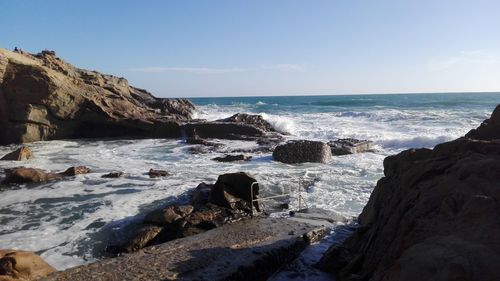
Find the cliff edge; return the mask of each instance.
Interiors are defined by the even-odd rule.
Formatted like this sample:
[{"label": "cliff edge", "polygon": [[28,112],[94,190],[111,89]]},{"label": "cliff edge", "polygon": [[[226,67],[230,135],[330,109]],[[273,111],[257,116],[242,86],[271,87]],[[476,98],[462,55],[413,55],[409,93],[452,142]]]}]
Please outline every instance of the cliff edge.
[{"label": "cliff edge", "polygon": [[147,91],[130,86],[126,79],[77,68],[57,57],[54,51],[43,51],[35,55],[22,51],[10,51],[0,48],[0,132],[0,144],[19,143],[53,139],[107,137],[181,137],[180,123],[189,120],[196,107],[188,100],[156,98]]},{"label": "cliff edge", "polygon": [[384,177],[379,180],[367,204],[359,217],[359,229],[341,245],[332,246],[324,255],[318,266],[324,270],[335,273],[338,280],[416,280],[500,280],[500,196],[500,104],[494,111],[490,119],[486,120],[480,127],[470,132],[463,138],[438,145],[433,149],[412,149],[384,159]]}]

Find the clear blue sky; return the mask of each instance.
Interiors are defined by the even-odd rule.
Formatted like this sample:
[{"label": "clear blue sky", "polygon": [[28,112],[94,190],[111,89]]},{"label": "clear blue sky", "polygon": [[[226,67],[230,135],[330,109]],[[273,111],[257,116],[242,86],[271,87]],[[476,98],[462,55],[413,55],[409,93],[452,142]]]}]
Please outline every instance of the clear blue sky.
[{"label": "clear blue sky", "polygon": [[229,96],[252,95],[327,94],[472,91],[500,91],[500,0],[422,0],[366,1],[356,0],[322,1],[318,0],[286,1],[273,0],[180,1],[22,1],[0,0],[0,47],[12,49],[15,45],[31,52],[37,52],[45,48],[55,50],[60,57],[80,67],[126,77],[132,85],[145,88],[160,96]]}]

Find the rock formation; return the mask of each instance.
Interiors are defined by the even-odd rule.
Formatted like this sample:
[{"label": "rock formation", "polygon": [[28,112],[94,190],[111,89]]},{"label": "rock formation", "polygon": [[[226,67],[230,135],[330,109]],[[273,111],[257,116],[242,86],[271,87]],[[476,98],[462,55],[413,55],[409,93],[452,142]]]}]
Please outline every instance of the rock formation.
[{"label": "rock formation", "polygon": [[240,155],[226,155],[223,157],[216,157],[212,159],[212,160],[220,162],[227,162],[244,161],[248,161],[252,159],[252,156],[246,156],[242,154],[238,154]]},{"label": "rock formation", "polygon": [[23,146],[18,149],[12,152],[7,154],[0,159],[0,160],[9,161],[19,161],[32,159],[34,157],[32,151],[28,147],[24,146]]},{"label": "rock formation", "polygon": [[76,167],[69,167],[66,171],[58,173],[48,172],[41,169],[34,168],[18,167],[5,170],[6,175],[4,179],[1,183],[4,184],[11,184],[34,183],[40,183],[49,181],[54,180],[59,180],[64,177],[75,176],[81,174],[85,174],[90,172],[90,169],[84,166],[80,166]]},{"label": "rock formation", "polygon": [[0,48],[0,132],[0,144],[17,143],[66,138],[110,137],[181,137],[180,122],[189,120],[195,108],[190,101],[183,99],[163,99],[155,97],[146,91],[130,86],[126,79],[77,68],[57,57],[54,52],[46,51],[33,55],[23,52],[11,52]]},{"label": "rock formation", "polygon": [[312,162],[327,163],[332,159],[331,148],[327,144],[317,141],[313,141],[301,140],[299,141],[291,141],[285,144],[277,146],[274,150],[273,155],[274,160],[285,163],[292,164],[297,163]]},{"label": "rock formation", "polygon": [[47,263],[39,256],[32,252],[4,249],[0,249],[0,281],[27,281],[40,279],[55,271],[55,269]]},{"label": "rock formation", "polygon": [[331,247],[319,262],[319,267],[327,271],[334,272],[339,280],[408,280],[500,280],[500,174],[500,105],[488,121],[462,138],[438,145],[433,149],[412,149],[384,159],[384,177],[379,180],[368,202],[359,217],[359,228],[344,244]]},{"label": "rock formation", "polygon": [[358,153],[367,152],[371,150],[373,145],[373,142],[366,140],[361,140],[350,138],[343,139],[339,139],[327,142],[332,151],[332,155],[344,155]]}]

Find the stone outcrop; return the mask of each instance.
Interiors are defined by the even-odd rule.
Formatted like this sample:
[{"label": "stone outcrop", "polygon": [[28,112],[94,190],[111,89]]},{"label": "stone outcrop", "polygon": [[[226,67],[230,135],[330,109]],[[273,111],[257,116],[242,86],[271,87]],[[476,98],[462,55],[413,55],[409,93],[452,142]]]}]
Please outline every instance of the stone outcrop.
[{"label": "stone outcrop", "polygon": [[372,150],[373,142],[366,140],[361,140],[350,138],[346,138],[344,139],[339,139],[331,141],[327,143],[330,147],[333,155],[345,155],[366,152]]},{"label": "stone outcrop", "polygon": [[166,177],[170,175],[169,171],[163,170],[150,169],[148,173],[149,177],[151,178]]},{"label": "stone outcrop", "polygon": [[12,52],[0,48],[0,132],[0,144],[17,143],[67,138],[118,137],[181,137],[180,123],[190,120],[195,108],[190,101],[183,99],[167,99],[157,98],[146,91],[130,86],[126,79],[77,68],[57,57],[54,52],[46,51],[33,55],[23,52]]},{"label": "stone outcrop", "polygon": [[80,166],[76,167],[69,167],[66,171],[58,173],[48,172],[41,169],[34,168],[18,167],[5,170],[6,175],[1,184],[11,184],[34,183],[40,183],[49,181],[54,180],[59,180],[65,177],[74,176],[81,174],[85,174],[90,172],[90,169],[84,166]]},{"label": "stone outcrop", "polygon": [[212,159],[212,160],[220,162],[226,162],[245,161],[250,161],[252,158],[252,156],[246,156],[242,154],[238,154],[240,155],[226,155],[223,157],[216,157]]},{"label": "stone outcrop", "polygon": [[0,281],[26,281],[37,280],[46,276],[55,271],[55,269],[47,263],[39,256],[32,252],[6,249],[0,249]]},{"label": "stone outcrop", "polygon": [[0,160],[9,161],[16,161],[29,160],[33,158],[33,152],[28,147],[24,146],[23,146],[18,149],[12,152],[7,154],[0,159]]},{"label": "stone outcrop", "polygon": [[[208,184],[202,183],[192,192],[189,204],[184,205],[170,204],[150,212],[143,218],[142,223],[134,232],[131,238],[119,245],[110,245],[107,250],[113,254],[136,251],[144,247],[161,243],[201,233],[228,223],[238,221],[249,217],[253,214],[251,206],[251,198],[257,199],[259,192],[259,184],[253,184],[253,198],[251,194],[251,184],[257,181],[246,173],[232,173],[219,176],[215,184]],[[254,202],[254,209],[260,211],[259,203]]]},{"label": "stone outcrop", "polygon": [[332,156],[330,147],[326,143],[315,141],[299,140],[301,141],[289,141],[288,143],[277,146],[274,150],[273,155],[274,160],[285,163],[291,164],[308,162],[312,162],[327,163],[331,160]]},{"label": "stone outcrop", "polygon": [[438,145],[433,149],[412,149],[384,159],[384,177],[379,180],[368,202],[359,217],[359,229],[341,245],[337,245],[330,248],[319,263],[320,268],[335,273],[338,280],[409,280],[500,280],[500,177],[500,113],[498,106],[491,118],[477,129],[472,131],[464,138]]},{"label": "stone outcrop", "polygon": [[243,124],[252,125],[263,130],[263,131],[270,132],[277,132],[277,130],[267,121],[260,115],[254,115],[242,113],[237,113],[230,117],[224,119],[220,119],[216,121],[218,122],[235,123]]}]

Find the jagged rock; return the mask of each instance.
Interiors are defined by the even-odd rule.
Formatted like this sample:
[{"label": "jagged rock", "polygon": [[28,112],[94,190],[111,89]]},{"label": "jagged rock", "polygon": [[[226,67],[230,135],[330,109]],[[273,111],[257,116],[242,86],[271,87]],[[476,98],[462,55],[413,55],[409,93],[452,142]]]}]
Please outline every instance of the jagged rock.
[{"label": "jagged rock", "polygon": [[168,172],[164,170],[160,170],[150,169],[148,173],[148,174],[150,178],[165,177],[171,175]]},{"label": "jagged rock", "polygon": [[[246,173],[240,172],[238,173],[232,173],[220,175],[217,180],[210,195],[210,201],[211,203],[231,209],[236,209],[237,203],[242,201],[247,203],[246,208],[250,213],[250,207],[251,201],[257,199],[259,194],[259,185],[254,183],[258,181]],[[259,202],[252,202],[257,211],[260,211]]]},{"label": "jagged rock", "polygon": [[61,174],[53,173],[48,173],[40,169],[32,168],[20,167],[15,168],[7,169],[5,171],[6,175],[4,180],[3,180],[2,184],[23,183],[38,183],[45,182],[51,180],[56,180],[64,178]]},{"label": "jagged rock", "polygon": [[13,281],[18,280],[22,281],[37,280],[57,271],[39,256],[32,252],[6,249],[0,249],[0,280],[5,281]]},{"label": "jagged rock", "polygon": [[113,249],[117,252],[126,252],[128,253],[138,251],[146,246],[159,235],[162,230],[162,227],[147,225],[137,230],[133,238],[124,245],[117,249]]},{"label": "jagged rock", "polygon": [[90,172],[91,171],[88,167],[82,166],[78,166],[74,167],[71,167],[69,168],[65,171],[61,173],[59,173],[63,176],[74,176],[82,174],[86,174]]},{"label": "jagged rock", "polygon": [[17,161],[28,160],[33,158],[33,155],[32,150],[25,146],[23,146],[18,149],[12,152],[7,154],[0,159],[0,160]]},{"label": "jagged rock", "polygon": [[193,206],[189,205],[183,205],[179,206],[175,205],[171,205],[164,208],[158,209],[151,212],[146,215],[144,219],[144,223],[147,223],[159,226],[165,226],[176,222],[190,215],[194,210]]},{"label": "jagged rock", "polygon": [[468,138],[486,140],[500,139],[500,103],[494,110],[490,118],[486,120],[476,129],[474,129],[467,133],[464,137]]},{"label": "jagged rock", "polygon": [[239,155],[226,155],[223,157],[217,157],[212,159],[212,160],[220,162],[225,162],[244,161],[248,161],[252,159],[252,156],[246,156],[241,154]]},{"label": "jagged rock", "polygon": [[277,132],[275,128],[260,115],[253,115],[242,113],[237,113],[230,117],[224,119],[220,119],[216,121],[219,122],[240,123],[241,123],[255,126],[267,132]]},{"label": "jagged rock", "polygon": [[53,52],[44,52],[34,55],[0,49],[0,132],[0,144],[20,143],[44,140],[75,138],[110,137],[181,137],[180,123],[190,120],[195,108],[190,101],[182,99],[173,100],[156,98],[146,91],[130,86],[126,79],[77,68],[60,59]]},{"label": "jagged rock", "polygon": [[192,192],[190,195],[190,201],[192,206],[199,207],[205,205],[209,203],[210,195],[211,192],[214,186],[213,184],[200,183]]},{"label": "jagged rock", "polygon": [[104,178],[119,178],[123,176],[125,174],[122,172],[110,172],[110,173],[102,175],[101,177]]},{"label": "jagged rock", "polygon": [[333,155],[344,155],[358,153],[367,152],[373,149],[372,148],[373,142],[365,140],[361,140],[350,138],[343,139],[339,139],[331,141],[327,143],[330,147]]},{"label": "jagged rock", "polygon": [[316,141],[301,140],[299,141],[291,141],[285,144],[277,146],[273,152],[273,156],[274,160],[285,163],[292,164],[298,163],[311,162],[328,163],[331,159],[332,156],[330,147],[326,144],[322,142]]},{"label": "jagged rock", "polygon": [[[467,135],[478,139],[464,138],[438,145],[433,149],[412,149],[384,159],[384,177],[379,180],[368,202],[359,217],[359,228],[341,245],[335,245],[326,252],[318,265],[321,269],[335,273],[338,280],[371,280],[376,281],[409,280],[500,280],[500,226],[500,140],[484,140],[493,138],[500,132],[498,127],[491,125],[497,123],[490,121]],[[496,120],[498,107],[490,120]]]}]

